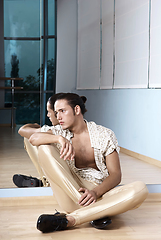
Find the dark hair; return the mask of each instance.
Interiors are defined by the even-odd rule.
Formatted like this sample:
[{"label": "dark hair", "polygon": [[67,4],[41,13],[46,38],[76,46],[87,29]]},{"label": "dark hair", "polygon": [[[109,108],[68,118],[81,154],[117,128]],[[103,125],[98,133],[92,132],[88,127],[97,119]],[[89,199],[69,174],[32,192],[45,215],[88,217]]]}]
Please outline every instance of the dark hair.
[{"label": "dark hair", "polygon": [[73,111],[74,111],[75,106],[78,105],[80,106],[81,112],[84,115],[85,112],[87,112],[87,110],[85,106],[85,103],[87,99],[85,96],[79,96],[78,94],[72,93],[60,93],[57,95],[57,99],[55,100],[63,100],[61,99],[67,100],[68,104],[72,107]]},{"label": "dark hair", "polygon": [[55,94],[50,97],[49,97],[48,101],[50,105],[50,107],[54,112],[54,105],[56,101],[58,96],[60,96],[58,95],[62,93],[58,93],[56,94]]}]

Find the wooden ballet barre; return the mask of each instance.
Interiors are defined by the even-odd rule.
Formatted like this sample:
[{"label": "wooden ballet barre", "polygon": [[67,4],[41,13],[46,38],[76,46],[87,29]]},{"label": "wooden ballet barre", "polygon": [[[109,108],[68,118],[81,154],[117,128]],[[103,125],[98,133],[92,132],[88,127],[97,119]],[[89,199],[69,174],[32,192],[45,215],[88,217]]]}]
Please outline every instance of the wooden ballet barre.
[{"label": "wooden ballet barre", "polygon": [[15,89],[13,90],[19,89],[23,89],[23,87],[0,87],[0,89]]},{"label": "wooden ballet barre", "polygon": [[15,80],[13,81],[18,80],[23,80],[23,78],[19,78],[5,77],[0,77],[0,80],[4,81],[7,80]]},{"label": "wooden ballet barre", "polygon": [[5,90],[10,89],[15,89],[13,90],[19,89],[23,89],[23,87],[0,87],[0,89],[7,89]]},{"label": "wooden ballet barre", "polygon": [[21,90],[24,88],[22,87],[15,87],[14,85],[14,81],[24,80],[22,79],[24,78],[20,78],[4,77],[0,77],[0,81],[12,80],[11,81],[11,87],[6,86],[8,87],[3,86],[5,87],[0,87],[0,90],[11,90],[12,97],[12,101],[11,116],[11,128],[13,128],[14,124],[14,108],[15,110],[14,105],[14,90],[19,90],[17,89]]}]

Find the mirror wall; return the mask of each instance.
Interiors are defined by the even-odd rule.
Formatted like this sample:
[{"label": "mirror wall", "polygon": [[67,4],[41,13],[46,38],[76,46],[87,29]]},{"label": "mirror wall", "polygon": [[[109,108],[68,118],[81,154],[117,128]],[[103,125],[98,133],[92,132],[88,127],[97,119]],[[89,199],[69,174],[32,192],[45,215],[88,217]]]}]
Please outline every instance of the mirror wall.
[{"label": "mirror wall", "polygon": [[[0,34],[0,53],[0,61],[1,65],[0,70],[0,77],[24,78],[22,81],[15,81],[15,87],[23,87],[23,90],[14,90],[14,123],[16,125],[12,128],[10,127],[11,119],[12,95],[10,89],[4,90],[0,89],[0,132],[1,144],[0,149],[1,157],[0,161],[1,167],[1,174],[2,180],[0,184],[0,188],[6,188],[15,187],[12,181],[13,174],[18,173],[22,173],[28,175],[37,176],[37,173],[32,164],[27,154],[23,148],[23,139],[17,132],[20,126],[30,122],[33,123],[38,123],[42,125],[45,123],[50,124],[46,116],[46,101],[55,91],[56,67],[56,0],[21,0],[3,0],[0,4]],[[0,86],[5,87],[11,87],[11,80],[4,80],[0,82]]]}]

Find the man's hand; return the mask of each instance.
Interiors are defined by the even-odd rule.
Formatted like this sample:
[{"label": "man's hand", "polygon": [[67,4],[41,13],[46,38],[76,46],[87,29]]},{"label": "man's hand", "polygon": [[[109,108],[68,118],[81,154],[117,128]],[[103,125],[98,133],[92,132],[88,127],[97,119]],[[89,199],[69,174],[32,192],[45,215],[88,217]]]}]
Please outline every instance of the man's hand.
[{"label": "man's hand", "polygon": [[71,143],[65,138],[61,136],[59,138],[59,143],[60,143],[62,147],[60,153],[60,158],[63,158],[64,156],[64,160],[74,160],[75,152],[73,147]]},{"label": "man's hand", "polygon": [[29,141],[33,146],[45,145],[46,144],[59,143],[61,145],[60,158],[64,158],[64,160],[74,160],[75,154],[74,148],[73,147],[71,143],[65,138],[59,135],[54,135],[50,129],[48,132],[37,132],[33,134],[30,136]]},{"label": "man's hand", "polygon": [[83,206],[87,206],[96,202],[97,198],[96,193],[94,191],[86,189],[87,188],[81,188],[80,187],[79,192],[83,192],[83,194],[79,200],[79,202],[78,200],[79,205]]}]

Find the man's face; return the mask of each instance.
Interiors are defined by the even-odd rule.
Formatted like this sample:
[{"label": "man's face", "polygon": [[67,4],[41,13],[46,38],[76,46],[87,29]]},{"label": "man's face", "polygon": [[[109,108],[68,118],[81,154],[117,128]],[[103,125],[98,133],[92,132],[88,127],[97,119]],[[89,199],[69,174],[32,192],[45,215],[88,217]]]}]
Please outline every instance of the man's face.
[{"label": "man's face", "polygon": [[59,120],[59,123],[62,127],[62,129],[72,129],[73,125],[74,125],[75,117],[72,107],[69,105],[67,101],[62,99],[63,100],[58,100],[56,101],[54,106],[55,110],[55,117],[56,115],[58,122]]},{"label": "man's face", "polygon": [[54,126],[58,124],[59,124],[59,123],[56,117],[55,118],[55,113],[54,112],[51,108],[51,106],[49,102],[47,102],[47,116],[52,123],[53,127]]}]

